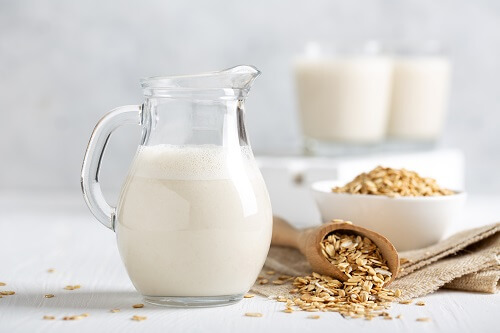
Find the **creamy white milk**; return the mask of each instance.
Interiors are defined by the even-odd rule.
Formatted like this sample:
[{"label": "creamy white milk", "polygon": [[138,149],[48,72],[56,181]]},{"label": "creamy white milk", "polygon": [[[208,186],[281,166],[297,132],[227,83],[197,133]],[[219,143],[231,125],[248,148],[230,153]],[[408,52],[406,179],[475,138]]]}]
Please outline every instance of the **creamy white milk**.
[{"label": "creamy white milk", "polygon": [[328,141],[367,143],[379,141],[385,137],[388,118],[392,75],[392,60],[381,56],[365,57],[338,57],[311,59],[298,59],[295,64],[295,71],[300,112],[304,135],[310,138]]},{"label": "creamy white milk", "polygon": [[119,250],[130,277],[138,291],[147,296],[213,296],[241,294],[247,292],[259,274],[268,252],[272,229],[272,213],[268,194],[264,182],[248,147],[229,149],[213,145],[180,147],[167,144],[140,148],[121,194],[116,228]]},{"label": "creamy white milk", "polygon": [[450,62],[446,57],[438,56],[430,56],[428,57],[413,57],[396,59],[394,72],[391,114],[388,131],[392,137],[422,140],[434,140],[441,134],[447,106],[451,72]]}]

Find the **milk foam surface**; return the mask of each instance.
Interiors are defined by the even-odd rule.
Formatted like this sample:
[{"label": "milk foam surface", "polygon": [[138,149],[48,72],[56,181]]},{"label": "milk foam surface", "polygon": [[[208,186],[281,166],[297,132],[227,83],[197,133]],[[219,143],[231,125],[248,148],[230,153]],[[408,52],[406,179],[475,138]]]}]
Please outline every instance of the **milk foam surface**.
[{"label": "milk foam surface", "polygon": [[250,148],[246,146],[233,149],[212,145],[188,146],[160,145],[153,146],[142,146],[138,154],[134,167],[136,170],[134,175],[143,177],[163,179],[194,180],[203,180],[226,179],[230,178],[228,170],[228,159],[240,159],[245,162],[245,167],[249,167],[253,163],[253,157]]},{"label": "milk foam surface", "polygon": [[261,176],[248,147],[233,149],[212,145],[200,146],[179,146],[160,145],[140,148],[121,194],[116,229],[120,253],[133,283],[144,296],[213,296],[243,294],[250,288],[263,265],[269,248],[272,226],[272,214],[268,194]]}]

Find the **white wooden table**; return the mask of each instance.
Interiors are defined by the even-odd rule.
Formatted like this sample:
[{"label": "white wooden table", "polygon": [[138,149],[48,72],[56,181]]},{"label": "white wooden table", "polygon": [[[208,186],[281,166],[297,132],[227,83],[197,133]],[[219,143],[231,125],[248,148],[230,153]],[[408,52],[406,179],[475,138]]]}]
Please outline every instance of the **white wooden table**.
[{"label": "white wooden table", "polygon": [[[17,294],[0,298],[0,332],[216,332],[315,332],[350,332],[363,330],[367,332],[391,332],[395,331],[416,332],[499,332],[500,295],[479,294],[451,291],[440,291],[432,295],[422,298],[428,304],[424,307],[395,304],[390,311],[393,316],[402,314],[404,319],[366,321],[357,319],[345,319],[335,313],[321,313],[321,318],[317,320],[307,318],[310,313],[299,313],[287,314],[282,312],[283,304],[260,297],[244,300],[235,305],[220,308],[182,309],[163,308],[147,305],[141,309],[133,309],[131,305],[143,302],[129,280],[120,260],[113,233],[96,222],[89,212],[84,209],[81,198],[68,195],[52,196],[42,193],[25,198],[6,193],[0,195],[0,281],[8,284],[0,290],[14,290]],[[500,197],[470,197],[466,215],[472,217],[471,226],[500,219]],[[62,321],[61,317],[89,313],[89,317],[75,321]],[[262,312],[263,318],[244,317],[244,312]],[[137,322],[129,319],[134,315],[148,316],[146,321]],[[81,285],[80,289],[71,291],[62,289],[67,285]],[[417,317],[431,317],[433,322],[415,322]],[[55,315],[57,320],[42,320],[43,315]],[[54,298],[44,298],[44,294],[55,294]],[[122,309],[117,313],[110,313],[113,308]],[[53,273],[46,272],[50,268],[56,269]]]}]

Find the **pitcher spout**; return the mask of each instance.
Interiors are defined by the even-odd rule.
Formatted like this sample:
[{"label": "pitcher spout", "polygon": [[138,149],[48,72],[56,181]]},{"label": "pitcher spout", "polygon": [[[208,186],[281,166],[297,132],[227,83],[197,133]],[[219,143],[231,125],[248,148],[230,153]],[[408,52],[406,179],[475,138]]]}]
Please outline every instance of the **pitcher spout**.
[{"label": "pitcher spout", "polygon": [[231,84],[233,89],[240,89],[244,90],[248,92],[253,84],[254,80],[262,73],[255,67],[250,65],[240,65],[218,72],[223,76],[227,76],[228,80]]},{"label": "pitcher spout", "polygon": [[232,96],[238,98],[245,97],[252,85],[255,79],[261,73],[256,67],[248,65],[239,65],[225,70],[194,75],[180,76],[174,76],[150,77],[141,80],[141,85],[146,96],[153,96],[179,98],[188,97],[192,98],[196,96],[197,98],[210,96],[213,98],[223,95],[226,97]]}]

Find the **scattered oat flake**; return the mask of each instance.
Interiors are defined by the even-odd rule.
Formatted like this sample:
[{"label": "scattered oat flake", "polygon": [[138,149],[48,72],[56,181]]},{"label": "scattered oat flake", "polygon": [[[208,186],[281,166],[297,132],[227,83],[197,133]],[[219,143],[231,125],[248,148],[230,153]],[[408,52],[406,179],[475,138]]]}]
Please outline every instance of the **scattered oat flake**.
[{"label": "scattered oat flake", "polygon": [[400,314],[396,316],[396,319],[401,319],[404,317]]},{"label": "scattered oat flake", "polygon": [[312,315],[307,317],[310,319],[320,319],[320,316],[318,315]]},{"label": "scattered oat flake", "polygon": [[252,298],[256,295],[250,294],[246,294],[245,293],[244,298]]},{"label": "scattered oat flake", "polygon": [[282,311],[286,313],[290,313],[294,312],[293,309],[289,308],[286,309]]},{"label": "scattered oat flake", "polygon": [[49,273],[51,273],[55,272],[55,269],[54,268],[50,268],[46,271]]},{"label": "scattered oat flake", "polygon": [[143,321],[147,319],[147,317],[146,316],[142,316],[134,315],[131,319],[131,320],[136,321]]},{"label": "scattered oat flake", "polygon": [[272,284],[278,285],[282,285],[286,282],[282,280],[277,279],[279,280],[274,280],[273,279]]},{"label": "scattered oat flake", "polygon": [[111,309],[110,311],[111,313],[115,313],[120,312],[120,309]]},{"label": "scattered oat flake", "polygon": [[82,287],[79,285],[67,285],[67,286],[63,288],[66,290],[72,290],[79,289]]},{"label": "scattered oat flake", "polygon": [[42,317],[44,318],[42,319],[47,320],[55,320],[55,316],[46,315]]},{"label": "scattered oat flake", "polygon": [[88,314],[81,314],[83,315],[80,315],[66,316],[61,319],[66,321],[69,320],[80,320],[88,316]]},{"label": "scattered oat flake", "polygon": [[51,294],[45,294],[44,297],[47,298],[52,298],[56,296],[52,294]]},{"label": "scattered oat flake", "polygon": [[275,273],[275,271],[271,270],[269,271],[267,271],[266,274],[270,275],[274,275]]},{"label": "scattered oat flake", "polygon": [[401,304],[405,304],[405,305],[413,303],[412,302],[412,300],[405,300],[398,302]]},{"label": "scattered oat flake", "polygon": [[405,258],[400,258],[400,263],[401,265],[407,263],[411,262],[410,261],[409,259]]},{"label": "scattered oat flake", "polygon": [[0,286],[5,286],[6,284],[7,283],[1,282],[0,281]]},{"label": "scattered oat flake", "polygon": [[267,279],[262,279],[257,282],[261,285],[262,285],[266,284],[270,281]]},{"label": "scattered oat flake", "polygon": [[422,301],[419,301],[415,303],[417,306],[425,306],[426,304],[426,303]]},{"label": "scattered oat flake", "polygon": [[0,295],[8,296],[10,295],[14,295],[15,293],[15,291],[0,291]]},{"label": "scattered oat flake", "polygon": [[431,318],[427,317],[420,317],[422,318],[417,318],[416,321],[423,322],[428,322],[432,321]]},{"label": "scattered oat flake", "polygon": [[136,304],[131,307],[135,308],[143,308],[144,306],[144,304]]},{"label": "scattered oat flake", "polygon": [[250,317],[262,317],[263,315],[262,313],[254,312],[249,312],[245,313],[245,316]]}]

